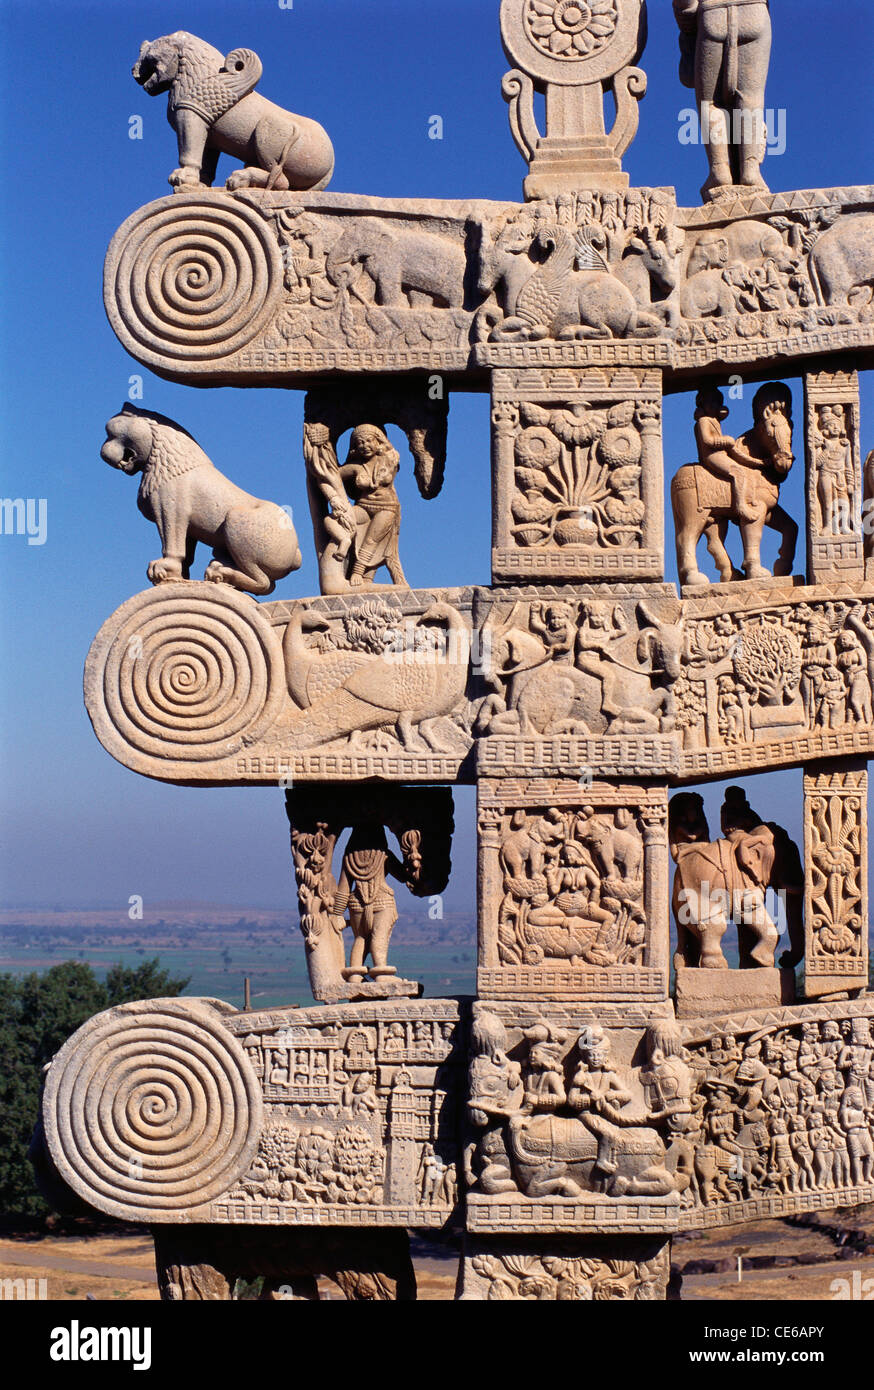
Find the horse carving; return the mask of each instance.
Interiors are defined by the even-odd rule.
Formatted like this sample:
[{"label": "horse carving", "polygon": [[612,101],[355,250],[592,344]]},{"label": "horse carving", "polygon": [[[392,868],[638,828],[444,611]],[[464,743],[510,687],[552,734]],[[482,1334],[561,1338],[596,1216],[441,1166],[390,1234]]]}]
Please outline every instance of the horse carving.
[{"label": "horse carving", "polygon": [[[770,383],[760,388],[753,400],[754,427],[736,440],[721,434],[721,425],[728,414],[720,391],[708,388],[698,393],[696,413],[696,434],[700,462],[681,467],[672,482],[671,495],[675,524],[678,570],[682,585],[709,584],[709,579],[699,571],[696,556],[697,545],[704,534],[721,581],[770,578],[771,572],[761,563],[761,545],[765,526],[779,533],[782,540],[774,572],[778,576],[791,575],[798,536],[798,526],[779,504],[779,490],[793,463],[792,394],[784,384]],[[741,531],[744,552],[742,573],[733,566],[724,544],[730,522]]]}]

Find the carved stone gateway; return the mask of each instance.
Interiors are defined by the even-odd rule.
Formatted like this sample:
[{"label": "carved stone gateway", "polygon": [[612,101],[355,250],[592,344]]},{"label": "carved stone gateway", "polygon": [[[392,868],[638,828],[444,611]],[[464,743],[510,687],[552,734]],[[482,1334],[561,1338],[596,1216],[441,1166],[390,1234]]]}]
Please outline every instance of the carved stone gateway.
[{"label": "carved stone gateway", "polygon": [[[172,193],[132,213],[110,244],[103,288],[111,326],[136,361],[183,385],[299,388],[307,392],[300,478],[308,493],[320,594],[293,587],[302,544],[284,510],[226,479],[179,423],[130,407],[108,421],[103,460],[140,478],[139,507],[161,534],[150,583],[106,619],[87,658],[84,701],[100,742],[122,764],[152,778],[187,785],[272,787],[285,793],[304,953],[316,1006],[240,1011],[216,1000],[152,1000],[99,1014],[63,1046],[46,1074],[40,1142],[54,1194],[153,1228],[163,1298],[228,1298],[257,1274],[265,1297],[315,1298],[327,1277],[351,1300],[415,1297],[407,1231],[463,1232],[459,1300],[640,1301],[669,1297],[672,1234],[874,1201],[874,1000],[868,991],[867,760],[874,752],[874,565],[868,516],[874,493],[874,453],[864,467],[858,374],[874,356],[874,187],[768,192],[762,179],[762,113],[772,30],[765,0],[675,0],[685,81],[695,87],[710,166],[702,206],[678,208],[673,188],[631,187],[620,161],[637,128],[647,16],[642,0],[501,0],[511,130],[529,165],[524,202],[393,200],[325,191],[334,158],[325,132],[255,94],[262,64],[247,48],[224,54],[184,32],[144,44],[134,75],[148,93],[166,92],[179,152]],[[416,588],[395,481],[411,466],[425,503],[454,464],[447,395],[458,388],[488,394],[491,404],[492,584]],[[431,1000],[395,966],[408,898],[442,895],[451,871],[454,785],[477,785],[477,998]],[[756,773],[794,769],[804,836],[757,813]],[[663,393],[687,392],[688,448],[671,462],[672,542],[664,520]],[[779,492],[804,447],[807,518],[791,517]],[[245,161],[220,190],[212,187],[220,152]],[[717,826],[698,787],[727,781]],[[199,542],[214,548],[203,579],[190,574]],[[773,574],[762,558],[765,529],[780,536]],[[745,385],[740,406],[725,404],[728,373]],[[664,580],[673,542],[680,585]],[[787,384],[804,377],[803,407]]]}]

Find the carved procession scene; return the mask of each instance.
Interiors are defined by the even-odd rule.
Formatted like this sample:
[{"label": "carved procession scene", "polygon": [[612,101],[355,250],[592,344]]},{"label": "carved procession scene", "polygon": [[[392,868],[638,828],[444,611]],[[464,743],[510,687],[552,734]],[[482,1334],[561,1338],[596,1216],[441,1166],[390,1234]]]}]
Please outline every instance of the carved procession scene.
[{"label": "carved procession scene", "polygon": [[[245,460],[211,458],[180,422],[128,404],[94,435],[102,461],[139,479],[138,507],[159,546],[138,590],[104,621],[86,661],[84,702],[100,744],[125,767],[169,784],[283,789],[312,1007],[239,1010],[215,1000],[152,1000],[99,1014],[63,1046],[46,1074],[41,1125],[53,1191],[154,1230],[163,1298],[228,1297],[246,1269],[245,1227],[297,1298],[313,1298],[327,1273],[349,1298],[415,1298],[407,1230],[461,1234],[458,1300],[649,1300],[669,1297],[672,1234],[874,1201],[874,1009],[868,965],[867,759],[874,755],[874,553],[865,520],[874,501],[874,453],[865,457],[858,373],[874,363],[874,185],[771,193],[762,174],[772,21],[767,0],[674,0],[682,83],[693,90],[703,134],[701,205],[679,207],[673,187],[633,187],[621,161],[639,128],[647,25],[645,0],[497,0],[511,133],[527,167],[522,201],[388,199],[331,191],[334,151],[324,129],[261,96],[262,60],[246,47],[225,54],[187,31],[144,42],[132,75],[146,93],[166,99],[177,152],[168,194],[134,212],[112,238],[105,264],[105,309],[119,341],[139,364],[182,386],[290,387],[306,392],[300,458],[313,532],[250,491]],[[410,472],[426,504],[453,465],[448,396],[464,389],[490,400],[492,504],[491,583],[411,588],[398,481]],[[443,893],[451,872],[454,785],[476,786],[478,970],[475,998],[429,999],[391,960],[403,888],[422,900]],[[803,836],[758,813],[755,772],[797,770]],[[664,398],[683,393],[686,455],[664,459]],[[805,515],[793,515],[783,484],[803,473]],[[304,553],[316,560],[319,594],[299,591]],[[709,820],[703,787],[727,783]],[[243,162],[218,185],[219,155]]]}]

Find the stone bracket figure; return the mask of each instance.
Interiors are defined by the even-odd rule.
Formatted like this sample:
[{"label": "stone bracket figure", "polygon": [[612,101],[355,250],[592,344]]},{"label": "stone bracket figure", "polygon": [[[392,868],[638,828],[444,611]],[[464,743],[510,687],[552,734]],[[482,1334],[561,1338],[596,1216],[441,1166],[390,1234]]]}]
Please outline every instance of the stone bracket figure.
[{"label": "stone bracket figure", "polygon": [[[425,392],[408,392],[394,384],[382,390],[346,391],[340,397],[334,390],[312,391],[305,402],[304,455],[307,471],[307,489],[319,562],[320,585],[322,594],[341,594],[375,586],[377,574],[384,566],[393,585],[408,587],[399,556],[401,510],[394,484],[400,461],[384,430],[389,421],[405,430],[415,462],[415,472],[420,494],[427,499],[437,495],[442,486],[446,454],[448,402],[423,399]],[[345,464],[338,460],[337,447],[342,434],[351,427],[353,431]]]},{"label": "stone bracket figure", "polygon": [[[394,894],[385,877],[390,873],[417,897],[430,897],[443,891],[449,878],[453,814],[450,788],[346,787],[341,795],[332,787],[310,786],[287,791],[286,807],[291,829],[291,845],[297,883],[301,930],[305,938],[308,973],[314,997],[325,1002],[364,997],[419,996],[422,987],[415,982],[396,978],[396,969],[387,962],[388,944],[398,916]],[[349,826],[353,830],[344,849],[339,879],[334,876],[333,861],[340,837]],[[343,938],[347,910],[354,940],[348,969]],[[384,828],[388,828],[399,842],[401,860],[389,851]],[[369,972],[364,962],[369,951],[373,962]]]},{"label": "stone bracket figure", "polygon": [[306,427],[305,449],[309,478],[317,484],[327,508],[321,518],[321,525],[327,539],[327,547],[321,552],[325,559],[343,565],[349,589],[371,587],[379,570],[384,566],[393,584],[407,586],[399,555],[399,541],[401,510],[394,484],[400,460],[382,428],[367,424],[356,427],[352,434],[346,464],[338,464],[326,425],[311,424]]},{"label": "stone bracket figure", "polygon": [[[396,968],[388,964],[387,957],[390,938],[398,917],[395,895],[387,880],[389,874],[402,883],[407,883],[407,869],[389,849],[382,825],[370,823],[354,827],[344,853],[341,875],[333,905],[334,915],[339,916],[347,910],[354,938],[349,967],[342,972],[345,979],[355,984],[366,977],[376,980],[397,974]],[[369,953],[372,963],[368,971],[364,960]]]},{"label": "stone bracket figure", "polygon": [[708,155],[711,171],[701,191],[704,201],[730,194],[737,186],[762,191],[768,190],[760,169],[766,152],[765,93],[771,50],[771,26],[768,0],[674,0],[674,10],[680,29],[681,62],[680,73],[682,84],[695,90],[703,139]]}]

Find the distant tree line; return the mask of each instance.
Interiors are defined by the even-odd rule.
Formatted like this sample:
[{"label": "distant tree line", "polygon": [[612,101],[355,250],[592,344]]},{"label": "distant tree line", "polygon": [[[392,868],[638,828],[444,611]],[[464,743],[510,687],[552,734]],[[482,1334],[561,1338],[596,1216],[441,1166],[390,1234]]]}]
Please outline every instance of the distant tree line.
[{"label": "distant tree line", "polygon": [[102,983],[87,964],[69,961],[19,979],[10,974],[0,974],[0,1183],[0,1216],[42,1218],[51,1210],[37,1190],[27,1152],[37,1118],[43,1069],[71,1034],[95,1014],[113,1006],[137,1000],[180,995],[190,978],[172,978],[155,957],[132,968],[117,964],[110,968]]}]

